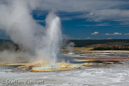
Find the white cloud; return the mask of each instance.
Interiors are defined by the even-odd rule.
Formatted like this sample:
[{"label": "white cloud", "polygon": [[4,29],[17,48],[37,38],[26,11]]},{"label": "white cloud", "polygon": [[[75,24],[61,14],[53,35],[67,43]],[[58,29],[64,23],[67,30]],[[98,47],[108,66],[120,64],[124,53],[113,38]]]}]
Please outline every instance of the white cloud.
[{"label": "white cloud", "polygon": [[129,33],[125,33],[124,35],[129,35]]},{"label": "white cloud", "polygon": [[98,32],[93,32],[95,33],[91,33],[91,35],[96,35],[100,33]]},{"label": "white cloud", "polygon": [[[73,13],[82,13],[77,15],[73,18],[88,18],[89,21],[100,21],[105,20],[122,21],[127,21],[125,22],[129,21],[129,11],[128,9],[124,9],[123,6],[126,7],[128,7],[129,1],[125,0],[26,0],[30,2],[30,6],[31,5],[34,7],[32,8],[37,8],[43,10],[48,11],[52,9],[56,9],[58,11],[71,13],[75,12]],[[66,18],[63,19],[69,19],[70,17]]]},{"label": "white cloud", "polygon": [[110,24],[106,23],[103,23],[99,24],[94,25],[96,26],[110,26]]},{"label": "white cloud", "polygon": [[[128,7],[129,1],[125,0],[24,0],[22,1],[27,1],[30,7],[28,8],[35,10],[37,9],[40,10],[50,11],[52,9],[56,9],[57,11],[71,13],[82,13],[77,15],[73,18],[86,18],[90,21],[99,21],[106,20],[121,21],[125,21],[125,22],[129,21],[129,10],[127,9],[121,9],[121,7]],[[0,3],[5,3],[6,1],[10,1],[10,3],[13,1],[18,1],[16,0],[0,0]],[[71,17],[72,16],[63,18],[61,19],[68,20],[71,18]]]},{"label": "white cloud", "polygon": [[115,7],[119,7],[123,5],[125,5],[129,3],[128,1],[124,2],[126,1],[122,1],[118,0],[120,1],[112,0],[91,0],[93,1],[89,0],[66,0],[68,1],[64,0],[37,0],[42,2],[39,2],[42,4],[40,5],[39,6],[46,10],[50,10],[52,8],[59,10],[58,11],[73,12],[88,12],[92,10],[92,11],[97,10],[107,9]]},{"label": "white cloud", "polygon": [[107,33],[104,34],[106,35],[122,35],[122,33],[114,32],[113,34]]},{"label": "white cloud", "polygon": [[105,35],[111,35],[113,34],[105,33]]},{"label": "white cloud", "polygon": [[114,35],[122,35],[122,33],[115,32]]},{"label": "white cloud", "polygon": [[129,25],[129,21],[124,21],[119,24],[121,25]]},{"label": "white cloud", "polygon": [[105,23],[98,23],[100,24],[88,25],[76,25],[79,26],[111,26],[111,24]]},{"label": "white cloud", "polygon": [[89,37],[85,38],[88,39],[92,39]]},{"label": "white cloud", "polygon": [[86,16],[90,19],[91,19],[95,21],[108,20],[121,21],[129,21],[129,10],[125,10],[115,9],[105,9],[103,10],[98,10],[94,12],[94,15],[90,16]]}]

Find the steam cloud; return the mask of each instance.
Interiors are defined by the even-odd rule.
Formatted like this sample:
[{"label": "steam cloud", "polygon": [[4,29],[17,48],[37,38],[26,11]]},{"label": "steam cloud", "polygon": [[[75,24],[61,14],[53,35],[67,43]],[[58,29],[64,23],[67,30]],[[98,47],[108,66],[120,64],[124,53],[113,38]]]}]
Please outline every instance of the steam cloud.
[{"label": "steam cloud", "polygon": [[66,48],[68,49],[69,53],[70,54],[74,54],[73,49],[75,45],[74,42],[70,42],[67,46]]},{"label": "steam cloud", "polygon": [[0,29],[5,30],[7,35],[9,35],[12,41],[14,42],[20,46],[32,55],[32,54],[39,59],[46,60],[53,62],[55,62],[58,60],[56,59],[58,54],[59,53],[62,40],[62,34],[60,29],[61,27],[60,23],[60,19],[58,16],[57,17],[53,11],[49,13],[45,21],[46,21],[46,26],[44,27],[36,22],[33,18],[31,14],[32,11],[38,8],[38,3],[41,1],[39,0],[0,0]]}]

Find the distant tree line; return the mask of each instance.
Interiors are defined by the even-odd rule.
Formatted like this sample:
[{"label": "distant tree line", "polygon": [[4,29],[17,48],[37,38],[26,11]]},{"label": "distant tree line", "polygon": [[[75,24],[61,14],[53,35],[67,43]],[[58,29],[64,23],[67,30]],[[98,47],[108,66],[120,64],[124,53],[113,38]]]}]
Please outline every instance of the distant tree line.
[{"label": "distant tree line", "polygon": [[21,49],[18,45],[9,40],[0,40],[0,51],[8,50],[13,51],[20,51]]},{"label": "distant tree line", "polygon": [[[69,42],[71,42],[75,43],[75,47],[84,47],[89,45],[98,44],[104,44],[116,42],[121,42],[126,43],[124,42],[129,43],[129,39],[111,39],[109,40],[69,40]],[[128,46],[129,46],[129,45],[128,44]]]},{"label": "distant tree line", "polygon": [[117,47],[113,46],[115,47],[94,47],[93,50],[129,50],[129,47]]}]

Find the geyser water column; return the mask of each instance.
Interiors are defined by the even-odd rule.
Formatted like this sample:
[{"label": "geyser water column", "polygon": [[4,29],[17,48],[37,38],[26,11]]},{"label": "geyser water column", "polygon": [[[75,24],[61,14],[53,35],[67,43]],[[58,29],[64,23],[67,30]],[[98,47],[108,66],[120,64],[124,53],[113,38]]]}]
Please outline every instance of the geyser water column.
[{"label": "geyser water column", "polygon": [[42,57],[42,53],[44,57],[45,55],[45,58],[48,58],[45,60],[48,60],[51,64],[55,64],[57,60],[57,57],[60,51],[60,48],[62,44],[62,34],[61,27],[60,18],[57,16],[56,15],[52,10],[48,15],[45,21],[46,21],[46,28],[45,37],[44,35],[42,41],[43,45],[41,50],[36,53],[39,53],[40,51]]},{"label": "geyser water column", "polygon": [[[27,56],[32,58],[30,59],[34,59],[34,61],[40,60],[49,61],[50,63],[54,63],[57,61],[57,57],[60,51],[60,47],[62,42],[62,34],[61,29],[60,18],[57,16],[56,15],[54,11],[51,11],[48,15],[45,21],[46,26],[42,26],[41,24],[37,23],[35,19],[32,16],[34,10],[37,10],[38,6],[36,3],[37,1],[39,4],[39,0],[0,0],[0,17],[1,15],[0,22],[0,29],[5,31],[6,33],[14,43],[18,44],[24,51],[23,54],[28,53],[29,55]],[[11,59],[9,55],[8,55],[7,59]],[[22,55],[18,57],[23,57]]]},{"label": "geyser water column", "polygon": [[52,59],[54,63],[55,62],[57,61],[57,55],[59,54],[61,45],[62,43],[62,34],[61,29],[60,18],[53,13],[51,13],[53,12],[49,13],[48,18],[46,20],[47,25],[46,38],[46,43],[47,41],[46,46],[48,54],[47,52],[48,56],[49,54],[50,59]]}]

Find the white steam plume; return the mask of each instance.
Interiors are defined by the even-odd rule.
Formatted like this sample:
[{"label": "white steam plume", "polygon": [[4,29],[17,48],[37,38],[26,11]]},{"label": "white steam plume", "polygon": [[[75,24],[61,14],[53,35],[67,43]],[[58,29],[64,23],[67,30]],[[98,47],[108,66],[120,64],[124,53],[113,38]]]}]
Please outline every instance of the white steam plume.
[{"label": "white steam plume", "polygon": [[69,53],[70,54],[74,54],[73,50],[75,45],[74,42],[70,42],[67,46],[66,48],[68,49]]},{"label": "white steam plume", "polygon": [[6,32],[11,38],[14,42],[22,46],[27,50],[33,50],[35,46],[35,39],[34,41],[35,37],[35,33],[38,26],[39,27],[38,23],[37,25],[36,23],[30,14],[31,14],[31,10],[29,9],[27,4],[25,0],[5,0],[4,2],[0,4],[0,26],[3,28],[0,28],[6,31]]},{"label": "white steam plume", "polygon": [[36,57],[45,60],[53,61],[51,62],[56,62],[56,58],[59,52],[59,48],[61,45],[62,38],[62,34],[60,29],[61,25],[60,26],[60,21],[59,17],[58,17],[53,13],[55,12],[50,12],[46,20],[46,27],[44,27],[37,23],[33,18],[31,14],[32,11],[35,10],[38,5],[34,3],[41,1],[39,0],[0,0],[0,25],[1,29],[6,31],[7,35],[9,35],[12,41],[16,43],[24,49],[30,53],[37,56],[34,57]]},{"label": "white steam plume", "polygon": [[57,16],[52,12],[50,12],[47,17],[46,20],[46,27],[45,36],[43,36],[41,41],[40,42],[39,48],[37,48],[38,50],[37,49],[37,54],[41,56],[37,56],[39,57],[43,56],[47,58],[46,59],[50,61],[55,63],[57,61],[57,57],[60,51],[60,49],[62,42],[62,36],[61,29],[60,18]]}]

